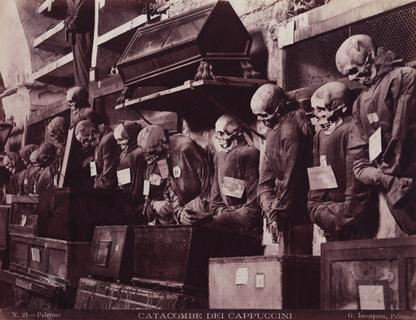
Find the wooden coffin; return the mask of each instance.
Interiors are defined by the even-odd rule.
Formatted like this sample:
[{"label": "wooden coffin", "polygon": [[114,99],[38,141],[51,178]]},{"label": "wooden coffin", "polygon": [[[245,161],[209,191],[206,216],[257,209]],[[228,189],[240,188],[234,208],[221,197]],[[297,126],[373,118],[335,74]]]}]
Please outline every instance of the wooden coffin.
[{"label": "wooden coffin", "polygon": [[[45,281],[34,279],[26,275],[21,274],[6,270],[0,270],[0,281],[2,290],[8,290],[0,293],[1,304],[7,304],[6,307],[18,308],[22,308],[26,310],[45,310],[69,308],[73,308],[75,299],[76,289],[75,287],[49,283]],[[8,287],[4,286],[5,283]]]},{"label": "wooden coffin", "polygon": [[156,290],[117,283],[107,282],[89,278],[81,278],[78,286],[75,303],[75,309],[82,310],[118,310],[141,309],[157,309],[178,310],[201,307],[196,298],[190,295],[162,290]]},{"label": "wooden coffin", "polygon": [[319,257],[290,255],[281,257],[273,256],[240,257],[232,258],[214,258],[209,260],[209,308],[215,309],[319,309],[320,261]]},{"label": "wooden coffin", "polygon": [[135,226],[134,274],[133,283],[143,285],[169,288],[175,290],[186,292],[206,292],[208,287],[208,260],[212,257],[221,257],[251,255],[258,254],[258,251],[254,250],[249,238],[239,234],[208,228],[175,225],[177,226]]},{"label": "wooden coffin", "polygon": [[61,240],[25,235],[12,234],[10,242],[10,270],[16,272],[28,275],[34,279],[45,280],[49,283],[55,283],[65,285],[76,285],[80,277],[87,275],[87,263],[90,250],[90,243],[84,242],[69,242]]},{"label": "wooden coffin", "polygon": [[216,75],[241,77],[243,72],[239,62],[249,60],[249,55],[252,39],[230,4],[226,1],[219,1],[214,4],[208,5],[162,21],[148,25],[138,29],[117,64],[120,76],[126,85],[135,84],[142,86],[172,86],[181,84],[185,81],[194,79],[201,61],[209,62],[213,67],[212,72]]},{"label": "wooden coffin", "polygon": [[134,260],[133,252],[134,248],[134,238],[133,229],[128,226],[99,226],[95,228],[93,239],[91,246],[91,251],[89,263],[89,274],[96,278],[102,278],[116,281],[117,280],[124,282],[130,281],[132,276]]},{"label": "wooden coffin", "polygon": [[128,224],[128,220],[124,213],[121,193],[113,190],[105,190],[75,191],[68,188],[62,188],[40,194],[38,232],[39,236],[70,241],[91,241],[95,226],[104,225],[119,225]]},{"label": "wooden coffin", "polygon": [[396,310],[401,309],[416,310],[416,236],[408,237],[372,240],[361,240],[324,243],[321,248],[321,307],[325,309],[348,309],[353,310],[361,309]]},{"label": "wooden coffin", "polygon": [[38,212],[37,210],[39,202],[39,199],[37,195],[12,195],[11,200],[11,214],[9,226],[9,232],[12,232],[22,234],[35,235],[37,234],[38,216]]}]

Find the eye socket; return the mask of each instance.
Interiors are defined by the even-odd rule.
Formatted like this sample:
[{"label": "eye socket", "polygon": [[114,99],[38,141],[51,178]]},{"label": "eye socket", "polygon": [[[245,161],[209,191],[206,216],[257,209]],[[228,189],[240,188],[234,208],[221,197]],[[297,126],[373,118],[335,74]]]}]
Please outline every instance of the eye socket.
[{"label": "eye socket", "polygon": [[356,75],[359,71],[357,67],[354,67],[352,68],[348,70],[347,69],[346,75],[350,76],[351,75]]},{"label": "eye socket", "polygon": [[265,113],[261,114],[257,114],[257,117],[262,118],[267,118],[269,115]]}]

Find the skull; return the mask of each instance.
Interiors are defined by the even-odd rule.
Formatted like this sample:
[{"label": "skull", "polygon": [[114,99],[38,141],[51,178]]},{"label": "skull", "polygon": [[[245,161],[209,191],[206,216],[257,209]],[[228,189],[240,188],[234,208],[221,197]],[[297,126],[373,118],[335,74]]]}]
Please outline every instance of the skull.
[{"label": "skull", "polygon": [[25,167],[28,167],[31,163],[30,156],[34,150],[38,149],[38,146],[33,144],[30,144],[25,146],[19,151],[19,154],[22,160]]},{"label": "skull", "polygon": [[270,128],[274,127],[276,125],[280,118],[286,103],[286,96],[283,90],[279,87],[275,85],[271,84],[266,84],[259,87],[254,94],[251,100],[251,106],[252,112],[256,115],[258,120],[263,122],[264,125]]},{"label": "skull", "polygon": [[219,144],[224,150],[228,152],[232,150],[235,145],[234,141],[237,141],[237,137],[241,137],[242,132],[240,127],[238,123],[235,119],[228,115],[224,115],[217,119],[215,126],[216,136],[215,136]]},{"label": "skull", "polygon": [[66,101],[67,100],[68,105],[71,109],[71,111],[74,111],[85,106],[88,102],[88,91],[82,87],[78,86],[76,86],[71,88],[67,91]]},{"label": "skull", "polygon": [[63,143],[65,139],[66,127],[65,119],[61,117],[56,117],[52,119],[48,125],[47,130],[49,135],[51,139],[54,143]]},{"label": "skull", "polygon": [[294,5],[293,10],[295,14],[296,15],[297,15],[310,10],[314,8],[324,4],[324,1],[322,0],[294,0]]},{"label": "skull", "polygon": [[30,162],[31,162],[33,166],[37,166],[39,165],[37,161],[38,149],[34,150],[30,155]]},{"label": "skull", "polygon": [[45,142],[36,150],[35,157],[34,161],[35,160],[37,164],[41,167],[45,167],[50,165],[54,160],[56,156],[56,148],[53,144]]},{"label": "skull", "polygon": [[122,123],[121,123],[115,128],[114,133],[114,138],[116,139],[117,143],[123,151],[127,151],[127,150],[129,146],[129,137],[128,133],[126,129]]},{"label": "skull", "polygon": [[327,83],[319,88],[315,91],[311,98],[311,105],[313,109],[314,114],[317,120],[314,122],[312,119],[312,123],[316,125],[320,125],[324,129],[328,129],[334,121],[338,120],[347,109],[347,103],[349,96],[349,91],[346,85],[340,82],[334,82],[336,81]]},{"label": "skull", "polygon": [[91,148],[95,148],[98,144],[100,139],[100,135],[98,127],[92,122],[88,120],[83,120],[79,122],[78,123],[75,128],[75,136],[77,141],[80,142],[83,149]]},{"label": "skull", "polygon": [[142,150],[146,159],[147,163],[152,163],[165,155],[165,153],[169,148],[167,139],[163,128],[157,125],[148,125],[142,129],[139,133],[137,137],[137,144]]},{"label": "skull", "polygon": [[351,81],[356,81],[366,86],[370,86],[376,75],[376,68],[374,62],[375,55],[372,40],[369,36],[361,34],[352,36],[345,40],[339,48],[336,54],[336,64],[339,71],[343,74],[348,76]]}]

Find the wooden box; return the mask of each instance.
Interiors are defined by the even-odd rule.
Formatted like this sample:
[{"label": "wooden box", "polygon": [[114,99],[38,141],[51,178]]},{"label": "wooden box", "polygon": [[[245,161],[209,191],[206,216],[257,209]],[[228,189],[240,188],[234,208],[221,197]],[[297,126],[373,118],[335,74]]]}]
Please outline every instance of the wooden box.
[{"label": "wooden box", "polygon": [[128,220],[124,213],[121,193],[113,190],[105,190],[75,191],[68,188],[62,188],[40,194],[38,230],[39,236],[70,241],[91,241],[95,226],[104,225],[119,225],[128,224]]},{"label": "wooden box", "polygon": [[363,240],[323,243],[321,250],[321,308],[326,309],[375,309],[396,310],[400,309],[415,310],[416,304],[416,236],[399,238],[370,240]]},{"label": "wooden box", "polygon": [[35,235],[37,234],[38,216],[37,207],[38,209],[39,199],[37,195],[12,195],[11,202],[11,214],[9,226],[9,232],[12,232],[22,234]]},{"label": "wooden box", "polygon": [[112,280],[118,280],[125,282],[131,280],[133,270],[134,258],[133,254],[134,246],[134,238],[133,229],[128,226],[99,226],[95,228],[93,239],[91,246],[91,251],[89,263],[89,274],[97,278],[104,278]]},{"label": "wooden box", "polygon": [[11,207],[8,205],[0,205],[0,270],[8,268],[9,260],[9,239],[8,230],[10,215],[10,211]]},{"label": "wooden box", "polygon": [[206,292],[208,285],[208,261],[210,257],[221,257],[259,254],[250,245],[250,238],[239,234],[207,228],[188,226],[177,226],[135,226],[134,274],[133,283],[142,285],[164,287],[185,292]]},{"label": "wooden box", "polygon": [[209,260],[209,307],[213,309],[319,309],[320,257],[290,255],[281,257],[273,256],[240,257],[232,258],[214,258]]},{"label": "wooden box", "polygon": [[10,255],[10,270],[28,275],[35,279],[45,280],[49,283],[76,285],[80,277],[87,275],[87,263],[90,251],[90,243],[84,242],[69,242],[61,240],[37,237],[28,235],[20,235],[11,233]]},{"label": "wooden box", "polygon": [[72,286],[67,286],[56,284],[46,282],[48,281],[34,279],[29,276],[5,270],[0,270],[0,282],[2,285],[1,289],[7,292],[2,291],[0,294],[1,304],[7,303],[5,307],[17,309],[21,308],[27,310],[45,310],[69,308],[73,308],[75,300],[76,288]]},{"label": "wooden box", "polygon": [[143,309],[157,309],[178,310],[201,307],[196,297],[180,293],[163,290],[156,290],[117,283],[107,282],[89,278],[81,278],[79,282],[75,303],[75,309],[82,310],[120,310]]},{"label": "wooden box", "polygon": [[252,38],[231,6],[227,1],[219,1],[214,4],[208,5],[162,21],[148,25],[138,29],[117,64],[119,72],[124,83],[128,85],[135,84],[142,86],[171,86],[181,84],[185,81],[194,79],[198,69],[199,63],[203,60],[213,65],[213,71],[214,75],[231,76],[242,76],[240,61],[248,61]]}]

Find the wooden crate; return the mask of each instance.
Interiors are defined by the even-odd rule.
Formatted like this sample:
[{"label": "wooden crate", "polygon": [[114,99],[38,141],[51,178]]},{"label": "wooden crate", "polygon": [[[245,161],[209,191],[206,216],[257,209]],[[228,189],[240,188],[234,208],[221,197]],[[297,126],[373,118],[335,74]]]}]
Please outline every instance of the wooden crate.
[{"label": "wooden crate", "polygon": [[321,251],[321,308],[326,309],[379,309],[396,310],[401,309],[414,310],[416,306],[416,236],[391,239],[363,240],[323,243]]},{"label": "wooden crate", "polygon": [[127,285],[119,283],[107,282],[89,278],[81,278],[79,282],[75,303],[75,309],[82,310],[119,310],[142,309],[160,309],[179,310],[193,308],[204,307],[198,302],[199,298],[194,296],[163,290],[156,290],[135,286]]},{"label": "wooden crate", "polygon": [[38,236],[52,238],[70,241],[91,241],[93,236],[94,227],[98,225],[121,225],[129,223],[123,209],[123,194],[114,190],[103,190],[79,191],[68,188],[60,188],[52,191],[40,193],[39,209]]},{"label": "wooden crate", "polygon": [[22,234],[35,235],[37,234],[38,216],[37,207],[38,209],[39,199],[37,195],[12,195],[11,200],[11,215],[9,225],[9,232],[17,233]]},{"label": "wooden crate", "polygon": [[5,307],[22,308],[26,310],[45,310],[69,308],[73,308],[75,299],[76,287],[53,284],[43,281],[31,278],[28,276],[6,270],[0,270],[0,282],[2,291],[0,295],[0,304]]},{"label": "wooden crate", "polygon": [[69,242],[61,240],[25,235],[20,235],[11,233],[10,256],[10,271],[17,272],[28,275],[35,279],[46,280],[50,283],[76,285],[80,277],[87,275],[87,263],[90,251],[90,243],[84,242]]},{"label": "wooden crate", "polygon": [[113,280],[119,280],[123,282],[127,282],[131,280],[133,271],[134,257],[133,253],[134,247],[134,238],[133,229],[128,226],[97,226],[95,229],[93,239],[91,246],[91,251],[89,263],[89,274],[97,278],[101,278]]},{"label": "wooden crate", "polygon": [[252,245],[252,239],[243,235],[209,228],[175,225],[167,226],[135,226],[134,272],[133,283],[143,285],[169,288],[173,290],[190,293],[201,292],[207,292],[208,286],[208,261],[210,257],[223,257],[259,254]]},{"label": "wooden crate", "polygon": [[240,257],[232,258],[212,258],[209,262],[209,307],[213,309],[311,309],[319,309],[320,257],[290,255],[281,257],[273,256]]}]

